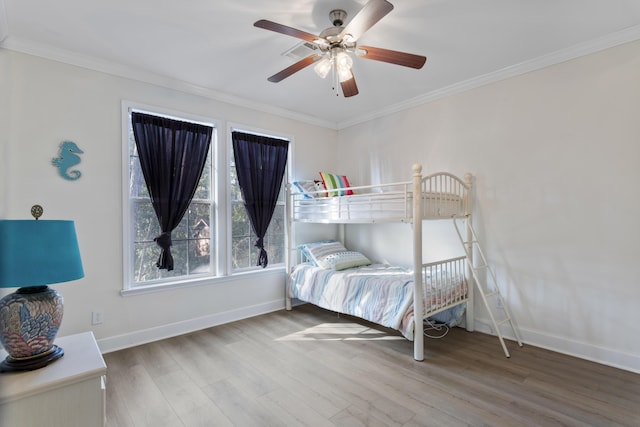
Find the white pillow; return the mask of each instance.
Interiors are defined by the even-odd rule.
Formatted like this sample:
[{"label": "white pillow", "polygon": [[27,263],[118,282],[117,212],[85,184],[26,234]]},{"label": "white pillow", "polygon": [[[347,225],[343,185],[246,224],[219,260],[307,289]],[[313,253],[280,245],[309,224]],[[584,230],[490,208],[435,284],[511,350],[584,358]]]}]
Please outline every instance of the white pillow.
[{"label": "white pillow", "polygon": [[355,251],[346,251],[344,252],[339,252],[328,255],[323,259],[323,263],[326,263],[330,269],[337,270],[342,270],[355,267],[363,266],[372,264],[366,256],[359,252]]},{"label": "white pillow", "polygon": [[340,270],[353,267],[372,264],[362,253],[347,250],[341,243],[333,240],[328,240],[299,245],[299,248],[312,263],[317,266],[326,269]]}]

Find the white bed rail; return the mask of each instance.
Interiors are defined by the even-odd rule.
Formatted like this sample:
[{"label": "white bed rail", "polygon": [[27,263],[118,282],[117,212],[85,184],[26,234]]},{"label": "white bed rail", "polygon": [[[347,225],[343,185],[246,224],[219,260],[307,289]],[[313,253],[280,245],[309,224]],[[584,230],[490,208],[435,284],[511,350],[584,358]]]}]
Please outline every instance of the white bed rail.
[{"label": "white bed rail", "polygon": [[422,268],[423,286],[422,292],[425,303],[424,310],[421,318],[426,318],[458,305],[467,301],[469,296],[468,294],[467,265],[465,256],[461,256],[445,260],[423,264]]},{"label": "white bed rail", "polygon": [[339,223],[412,222],[414,217],[413,206],[414,194],[420,194],[422,219],[450,219],[453,215],[462,216],[470,213],[470,201],[471,175],[467,174],[463,180],[450,173],[438,172],[424,177],[420,175],[420,186],[418,190],[414,189],[415,181],[349,187],[342,191],[350,190],[355,194],[338,196],[326,196],[326,191],[321,190],[303,193],[292,192],[291,185],[287,187],[291,210],[291,219],[296,222]]},{"label": "white bed rail", "polygon": [[411,181],[375,185],[357,186],[346,188],[355,194],[340,196],[325,196],[326,191],[317,191],[305,193],[290,192],[290,197],[293,221],[304,222],[331,223],[363,223],[386,222],[409,222],[411,218],[412,194]]}]

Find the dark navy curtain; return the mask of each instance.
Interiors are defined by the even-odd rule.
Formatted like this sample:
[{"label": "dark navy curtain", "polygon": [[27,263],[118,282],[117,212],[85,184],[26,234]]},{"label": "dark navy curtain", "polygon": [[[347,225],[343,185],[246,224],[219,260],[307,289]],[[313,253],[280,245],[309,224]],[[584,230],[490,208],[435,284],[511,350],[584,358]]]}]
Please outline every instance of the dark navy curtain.
[{"label": "dark navy curtain", "polygon": [[268,256],[264,246],[264,237],[272,218],[275,209],[282,184],[286,167],[288,148],[288,141],[270,137],[234,131],[232,135],[233,148],[236,171],[245,207],[252,227],[257,237],[255,245],[260,251],[257,265],[265,268],[268,263]]},{"label": "dark navy curtain", "polygon": [[142,171],[162,233],[153,240],[162,249],[156,265],[161,269],[173,270],[174,264],[170,249],[171,245],[171,232],[177,227],[187,210],[196,191],[207,157],[212,136],[212,127],[204,125],[155,116],[138,112],[132,112],[132,126]]}]

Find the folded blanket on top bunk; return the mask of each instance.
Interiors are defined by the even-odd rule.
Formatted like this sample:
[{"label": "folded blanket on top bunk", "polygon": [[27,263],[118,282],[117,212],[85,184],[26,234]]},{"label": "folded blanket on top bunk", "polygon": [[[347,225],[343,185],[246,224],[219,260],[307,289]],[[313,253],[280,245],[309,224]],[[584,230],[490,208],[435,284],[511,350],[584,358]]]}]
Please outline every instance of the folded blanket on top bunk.
[{"label": "folded blanket on top bunk", "polygon": [[[405,268],[376,264],[338,271],[314,266],[306,262],[296,266],[291,274],[290,289],[290,297],[299,299],[329,310],[358,317],[399,331],[409,340],[413,340],[413,273]],[[462,275],[438,274],[438,278],[425,277],[424,285],[425,317],[453,304],[463,302],[466,297],[466,283]]]}]

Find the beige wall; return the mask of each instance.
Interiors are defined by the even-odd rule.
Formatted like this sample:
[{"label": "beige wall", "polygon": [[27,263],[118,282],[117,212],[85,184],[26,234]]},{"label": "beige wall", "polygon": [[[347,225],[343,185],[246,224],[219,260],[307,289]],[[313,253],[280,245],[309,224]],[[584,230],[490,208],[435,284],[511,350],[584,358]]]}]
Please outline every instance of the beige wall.
[{"label": "beige wall", "polygon": [[[413,161],[422,163],[426,173],[445,170],[461,175],[472,171],[476,180],[475,224],[526,342],[640,371],[640,309],[640,280],[637,273],[640,233],[637,217],[640,210],[640,140],[640,42],[634,42],[426,104],[406,111],[340,130],[338,144],[343,153],[335,170],[349,175],[356,184],[372,181],[409,179]],[[348,235],[353,244],[379,258],[401,262],[406,259],[411,237],[401,238],[394,225],[384,233],[371,234],[361,227]],[[437,245],[447,241],[442,235],[452,226],[446,222],[431,229]],[[427,248],[428,257],[451,253],[451,247],[434,245]],[[479,326],[486,325],[486,313],[478,310]]]},{"label": "beige wall", "polygon": [[[227,123],[239,124],[294,137],[294,177],[306,170],[318,170],[334,162],[335,131],[188,94],[6,50],[0,49],[0,132],[1,149],[0,217],[26,219],[33,204],[41,204],[45,210],[44,219],[75,219],[86,277],[80,280],[55,286],[65,298],[65,314],[59,336],[93,330],[103,349],[110,349],[277,309],[284,306],[284,270],[264,275],[246,275],[205,285],[141,295],[122,297],[122,170],[121,101],[125,100],[219,120],[219,142],[226,143]],[[76,142],[84,152],[79,169],[84,173],[78,181],[67,181],[58,176],[50,160],[57,155],[59,144],[68,139]],[[104,310],[104,324],[91,326],[91,312],[97,309]],[[308,149],[315,146],[328,147],[326,152]],[[1,296],[11,290],[0,290]]]}]

